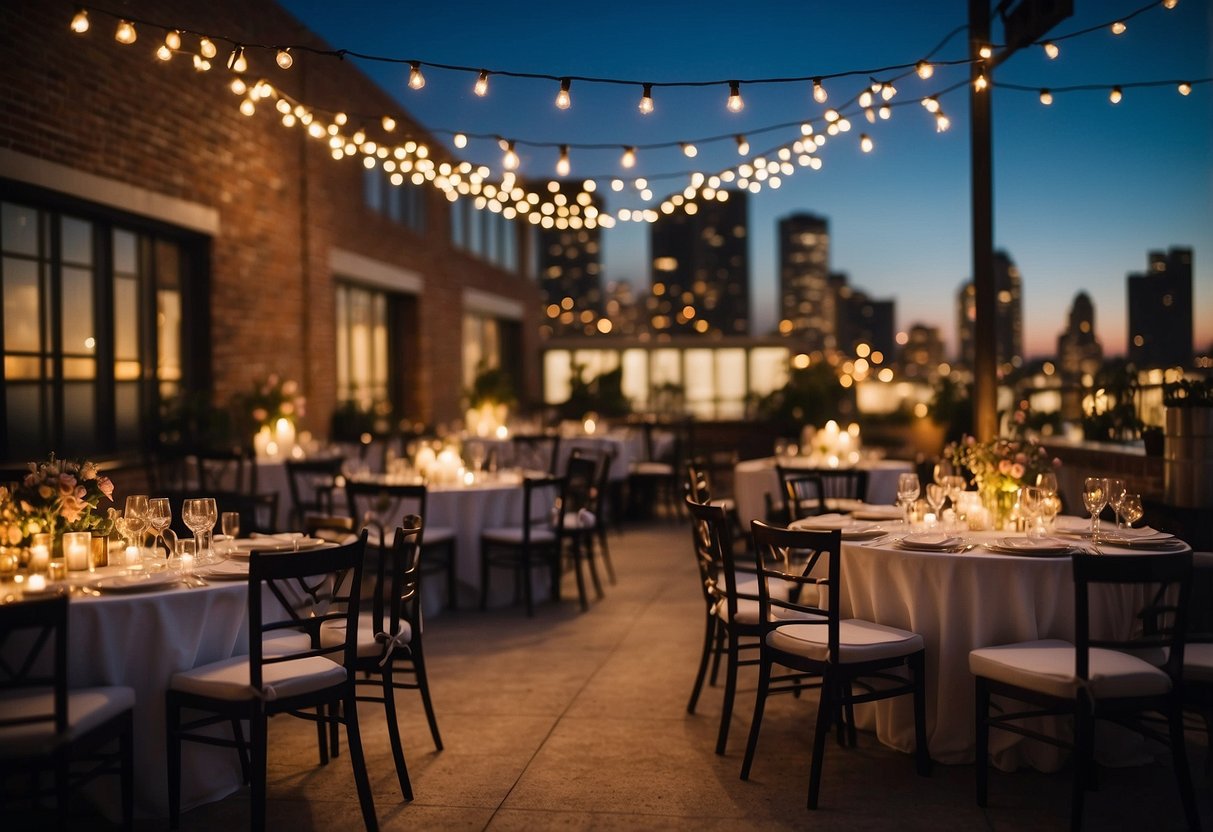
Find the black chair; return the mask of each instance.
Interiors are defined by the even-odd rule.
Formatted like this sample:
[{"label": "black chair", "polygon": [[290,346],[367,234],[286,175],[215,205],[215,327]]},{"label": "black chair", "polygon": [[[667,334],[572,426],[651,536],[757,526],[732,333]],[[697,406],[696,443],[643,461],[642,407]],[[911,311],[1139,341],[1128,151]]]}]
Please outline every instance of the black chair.
[{"label": "black chair", "polygon": [[[333,719],[345,725],[363,821],[368,831],[378,828],[360,737],[356,706],[355,673],[357,654],[356,634],[366,535],[347,545],[285,553],[250,553],[248,591],[249,653],[173,675],[166,692],[167,755],[171,828],[179,826],[182,741],[237,748],[251,791],[251,827],[257,830],[265,829],[266,800],[267,718],[285,713],[322,723]],[[281,597],[297,583],[311,578],[331,587],[332,603],[318,603],[305,620],[290,610],[267,609],[265,597]],[[319,630],[328,621],[345,621],[347,638],[319,647]],[[231,740],[195,731],[224,722],[232,726],[234,736]],[[184,722],[185,711],[203,711],[203,715]],[[249,721],[250,737],[245,741],[240,721]],[[354,588],[341,594],[339,587]]]},{"label": "black chair", "polygon": [[565,512],[552,510],[553,500],[563,497],[565,478],[548,475],[523,477],[523,507],[519,525],[487,529],[482,532],[480,543],[480,609],[487,609],[490,575],[493,568],[504,568],[513,571],[515,582],[515,600],[522,596],[528,617],[534,615],[532,572],[536,569],[546,569],[550,572],[552,597],[557,598],[559,593],[560,573],[561,530]]},{"label": "black chair", "polygon": [[307,514],[331,515],[334,510],[333,495],[345,461],[340,457],[328,458],[288,459],[285,463],[291,506],[288,516],[292,529],[301,529]]},{"label": "black chair", "polygon": [[[1081,828],[1085,791],[1093,785],[1095,721],[1110,720],[1171,746],[1173,766],[1187,823],[1193,831],[1201,827],[1184,744],[1182,679],[1188,600],[1191,587],[1192,557],[1190,551],[1171,554],[1113,555],[1073,555],[1076,642],[1048,639],[971,650],[968,664],[976,680],[977,804],[985,807],[988,798],[989,728],[996,728],[1075,750],[1070,829]],[[1115,586],[1136,586],[1147,591],[1141,608],[1123,618],[1123,627],[1139,631],[1131,635],[1100,638],[1092,636],[1091,587],[1107,593]],[[1066,716],[1072,719],[1074,743],[1045,735],[1019,722],[1038,716]],[[991,695],[1004,697],[1027,705],[991,713]],[[1157,732],[1141,717],[1155,713],[1166,715],[1167,736]]]},{"label": "black chair", "polygon": [[210,496],[215,498],[219,511],[235,511],[241,514],[241,534],[277,532],[279,494],[275,492],[259,493],[258,488],[256,460],[249,449],[233,448],[229,449],[211,449],[199,451],[196,456],[198,493],[193,496]]},{"label": "black chair", "polygon": [[[422,518],[409,514],[395,532],[394,544],[379,557],[368,606],[365,598],[356,638],[357,646],[356,669],[360,675],[356,680],[359,689],[378,688],[378,692],[359,695],[358,700],[384,704],[387,728],[401,792],[406,801],[414,799],[399,733],[394,690],[417,690],[420,694],[435,747],[441,752],[443,746],[430,695],[422,639],[422,621],[419,595],[421,551],[418,543],[422,530]],[[330,621],[320,627],[321,646],[345,640],[345,621]],[[335,755],[339,746],[335,729],[329,740]],[[378,529],[380,536],[386,536],[386,529]],[[403,678],[398,674],[409,674],[413,679]]]},{"label": "black chair", "polygon": [[[0,779],[20,778],[23,783],[39,783],[35,775],[45,770],[52,773],[58,828],[69,829],[69,800],[79,785],[99,775],[116,774],[120,775],[122,828],[133,829],[133,722],[134,690],[119,686],[67,689],[68,599],[64,596],[0,605],[0,701]],[[36,802],[42,794],[41,788],[25,793]]]},{"label": "black chair", "polygon": [[616,453],[610,449],[600,452],[590,452],[580,448],[574,448],[569,458],[582,457],[591,459],[596,467],[595,482],[591,490],[588,509],[590,513],[579,518],[582,524],[592,527],[593,535],[589,541],[591,562],[595,552],[600,554],[610,583],[614,585],[617,581],[611,558],[608,532],[612,513],[617,509],[610,499],[610,476]]},{"label": "black chair", "polygon": [[[629,503],[633,515],[649,517],[658,506],[664,507],[667,515],[677,519],[682,511],[682,480],[685,458],[690,456],[691,429],[689,421],[666,423],[647,420],[640,423],[644,457],[630,464],[628,476]],[[668,446],[663,449],[663,432],[671,439]]]},{"label": "black chair", "polygon": [[[381,529],[393,528],[399,519],[409,514],[415,514],[426,520],[428,488],[422,483],[382,483],[372,480],[347,480],[345,487],[349,514],[360,528],[364,526],[371,530],[370,544],[385,553],[390,547],[390,542],[379,536]],[[421,572],[425,576],[444,574],[448,608],[457,608],[456,534],[452,527],[425,526],[418,539],[421,550]]]},{"label": "black chair", "polygon": [[1194,713],[1202,721],[1206,737],[1207,756],[1206,761],[1206,772],[1213,771],[1213,552],[1193,552],[1193,587],[1190,601],[1189,628],[1184,651],[1183,680],[1185,709]]},{"label": "black chair", "polygon": [[[554,508],[556,519],[553,524],[558,540],[557,555],[562,567],[575,573],[580,604],[583,611],[589,610],[583,566],[588,572],[599,600],[604,596],[595,561],[595,540],[603,526],[597,513],[601,508],[595,495],[600,481],[599,466],[592,458],[575,454],[568,459],[560,496]],[[555,598],[559,601],[559,580],[553,588]]]},{"label": "black chair", "polygon": [[802,468],[777,465],[776,470],[787,522],[837,509],[837,500],[853,501],[865,500],[867,491],[868,471],[860,469]]},{"label": "black chair", "polygon": [[[862,620],[841,618],[841,532],[780,529],[754,520],[752,530],[757,561],[759,621],[765,632],[761,639],[759,684],[741,778],[748,779],[757,745],[766,697],[770,692],[773,665],[820,676],[821,683],[808,796],[808,808],[817,808],[825,743],[830,727],[841,711],[849,712],[854,705],[907,694],[913,695],[916,742],[916,769],[922,777],[930,773],[930,762],[926,734],[923,638],[915,633]],[[792,586],[787,600],[780,600],[770,586],[782,582]],[[824,556],[829,577],[816,577],[812,574]],[[787,621],[789,613],[798,617]]]},{"label": "black chair", "polygon": [[560,438],[558,434],[521,434],[513,435],[510,440],[512,466],[527,472],[537,473],[542,472],[553,475],[557,473],[560,459],[559,454]]}]

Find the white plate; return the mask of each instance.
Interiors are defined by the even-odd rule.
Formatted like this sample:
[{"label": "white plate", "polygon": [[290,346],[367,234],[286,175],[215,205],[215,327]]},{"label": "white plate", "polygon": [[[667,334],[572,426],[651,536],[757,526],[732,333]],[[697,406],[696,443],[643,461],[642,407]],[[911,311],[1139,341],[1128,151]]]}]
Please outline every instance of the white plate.
[{"label": "white plate", "polygon": [[325,544],[324,540],[305,536],[291,537],[266,536],[266,537],[237,539],[234,543],[237,550],[230,556],[247,558],[251,551],[283,552],[314,548]]},{"label": "white plate", "polygon": [[231,581],[244,581],[248,579],[249,567],[247,561],[240,561],[226,560],[212,567],[197,570],[196,574],[208,580]]},{"label": "white plate", "polygon": [[181,576],[175,572],[163,572],[149,573],[145,572],[126,575],[119,575],[100,578],[91,585],[100,592],[131,593],[156,591],[177,585],[181,580]]},{"label": "white plate", "polygon": [[853,509],[851,513],[852,517],[858,520],[901,520],[905,514],[900,506],[871,504],[864,504]]},{"label": "white plate", "polygon": [[1001,538],[986,545],[989,550],[1003,553],[1036,556],[1070,555],[1074,550],[1074,546],[1056,538],[1048,538],[1007,537]]},{"label": "white plate", "polygon": [[963,544],[963,539],[942,533],[927,532],[908,534],[898,542],[902,548],[926,551],[935,551],[951,549]]}]

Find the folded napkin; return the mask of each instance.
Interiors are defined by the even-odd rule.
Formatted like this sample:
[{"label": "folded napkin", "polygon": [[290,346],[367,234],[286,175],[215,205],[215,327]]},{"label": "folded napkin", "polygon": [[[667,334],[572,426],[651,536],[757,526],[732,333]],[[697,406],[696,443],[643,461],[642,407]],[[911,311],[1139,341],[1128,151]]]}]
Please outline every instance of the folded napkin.
[{"label": "folded napkin", "polygon": [[850,528],[856,522],[849,516],[837,513],[828,513],[800,519],[790,524],[789,528],[798,529],[821,530],[829,530]]}]

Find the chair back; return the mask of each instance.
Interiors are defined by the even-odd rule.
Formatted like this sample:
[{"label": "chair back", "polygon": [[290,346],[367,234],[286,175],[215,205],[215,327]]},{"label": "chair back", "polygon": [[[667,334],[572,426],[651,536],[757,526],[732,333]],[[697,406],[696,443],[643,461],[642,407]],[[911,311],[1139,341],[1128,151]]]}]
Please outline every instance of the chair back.
[{"label": "chair back", "polygon": [[307,514],[303,516],[302,527],[303,531],[307,536],[322,539],[329,542],[343,544],[349,542],[358,535],[353,518],[340,515]]},{"label": "chair back", "polygon": [[[754,519],[752,526],[758,584],[759,620],[767,627],[774,617],[790,617],[777,609],[789,611],[798,624],[828,627],[828,662],[836,662],[839,654],[839,613],[841,581],[840,557],[841,547],[841,534],[839,530],[822,531],[798,529],[780,529]],[[775,580],[790,584],[787,600],[771,594],[770,586]],[[812,574],[824,559],[827,576],[816,576]]]},{"label": "chair back", "polygon": [[777,465],[777,474],[779,479],[788,523],[809,516],[821,514],[826,511],[825,488],[822,478],[817,472],[807,470],[787,468]]},{"label": "chair back", "polygon": [[257,493],[257,469],[254,457],[247,449],[232,448],[228,449],[211,449],[200,451],[196,454],[198,487],[203,492],[226,492],[253,495]]},{"label": "chair back", "polygon": [[699,467],[699,460],[691,460],[685,466],[685,476],[684,485],[685,495],[688,500],[698,503],[708,503],[711,499],[711,490],[706,471]]},{"label": "chair back", "polygon": [[63,735],[68,730],[67,697],[67,596],[0,604],[0,693],[7,694],[50,689],[53,693],[46,711],[27,712],[15,717],[0,707],[0,731],[32,725],[51,724],[55,734]]},{"label": "chair back", "polygon": [[421,575],[420,566],[421,548],[419,543],[423,522],[420,516],[412,514],[403,518],[401,525],[396,529],[392,546],[378,560],[371,603],[372,608],[371,619],[374,632],[394,635],[400,631],[400,621],[407,621],[416,630],[420,625],[420,607],[419,590]]},{"label": "chair back", "polygon": [[581,512],[585,511],[593,513],[595,508],[595,492],[597,488],[598,465],[592,457],[575,454],[568,460],[557,504],[558,508],[555,526],[558,532],[574,531],[580,528],[581,524],[579,519]]},{"label": "chair back", "polygon": [[[381,483],[369,480],[347,480],[345,487],[349,514],[357,529],[369,528],[376,532],[381,552],[389,549],[388,531],[398,526],[401,519],[411,514],[419,516],[424,524],[427,509],[428,487],[422,483]],[[416,540],[418,545],[424,545],[423,532],[419,530]]]},{"label": "chair back", "polygon": [[[349,544],[294,552],[262,552],[255,550],[250,553],[248,586],[250,683],[254,691],[265,691],[263,671],[266,665],[295,661],[314,656],[324,656],[344,666],[351,682],[357,651],[357,630],[367,532],[363,531],[359,538]],[[309,579],[329,589],[329,598],[320,597],[305,619],[288,608],[282,618],[265,607],[262,590],[267,590],[281,602],[284,595],[292,591],[289,585],[306,586]],[[263,653],[263,638],[278,631],[295,630],[302,628],[312,636],[310,648],[276,651],[269,657]],[[346,640],[328,647],[323,647],[317,633],[324,622],[344,620]]]},{"label": "chair back", "polygon": [[[1192,552],[1121,555],[1073,555],[1073,574],[1075,586],[1076,640],[1076,675],[1083,680],[1089,678],[1089,652],[1092,647],[1132,652],[1161,649],[1165,651],[1166,661],[1162,666],[1176,685],[1182,674],[1184,645],[1186,640],[1188,608],[1192,576]],[[1124,636],[1097,639],[1091,638],[1091,585],[1116,585],[1141,588],[1143,600]]]},{"label": "chair back", "polygon": [[599,451],[591,451],[584,448],[574,447],[565,465],[565,472],[567,478],[573,458],[589,459],[595,467],[594,481],[589,491],[589,498],[587,508],[596,516],[598,524],[605,523],[604,509],[606,508],[610,484],[610,475],[613,463],[616,455],[614,450],[609,448]]},{"label": "chair back", "polygon": [[301,518],[306,509],[312,509],[323,512],[330,512],[334,509],[331,503],[332,489],[342,472],[343,457],[328,457],[326,458],[288,459],[285,463],[292,512]]},{"label": "chair back", "polygon": [[686,504],[691,517],[692,542],[700,577],[700,587],[706,604],[710,606],[725,605],[728,611],[728,622],[736,621],[737,605],[736,576],[730,527],[723,509],[704,500],[694,500],[689,494],[686,498]]},{"label": "chair back", "polygon": [[518,434],[511,437],[511,445],[513,465],[525,471],[554,473],[558,471],[560,438],[558,434]]},{"label": "chair back", "polygon": [[[539,524],[550,525],[560,535],[564,525],[564,489],[565,478],[551,475],[536,475],[523,477],[523,506],[521,519],[522,545],[530,546],[533,528]],[[555,493],[555,504],[552,502]]]}]

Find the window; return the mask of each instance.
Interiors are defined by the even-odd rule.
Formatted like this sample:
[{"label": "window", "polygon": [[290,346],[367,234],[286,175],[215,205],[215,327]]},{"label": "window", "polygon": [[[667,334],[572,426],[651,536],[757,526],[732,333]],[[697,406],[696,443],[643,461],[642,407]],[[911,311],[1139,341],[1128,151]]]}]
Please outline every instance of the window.
[{"label": "window", "polygon": [[355,404],[361,410],[368,411],[378,404],[389,401],[388,305],[386,292],[338,282],[336,289],[337,338],[336,353],[338,402]]},{"label": "window", "polygon": [[[185,390],[189,358],[182,314],[185,292],[200,282],[189,280],[190,265],[203,243],[184,234],[177,238],[81,208],[66,212],[41,208],[32,201],[0,203],[0,282],[3,286],[4,390],[0,414],[3,459],[33,458],[54,451],[64,457],[137,450],[159,433],[160,404]],[[199,327],[206,318],[205,309],[198,309]]]},{"label": "window", "polygon": [[400,184],[395,184],[378,168],[364,169],[363,176],[364,204],[373,211],[420,234],[424,233],[427,223],[427,210],[426,206],[427,186],[414,183],[409,178],[403,178]]},{"label": "window", "polygon": [[510,220],[498,213],[485,209],[477,209],[470,199],[463,198],[450,204],[451,241],[453,245],[508,272],[518,273],[520,269],[517,220]]}]

